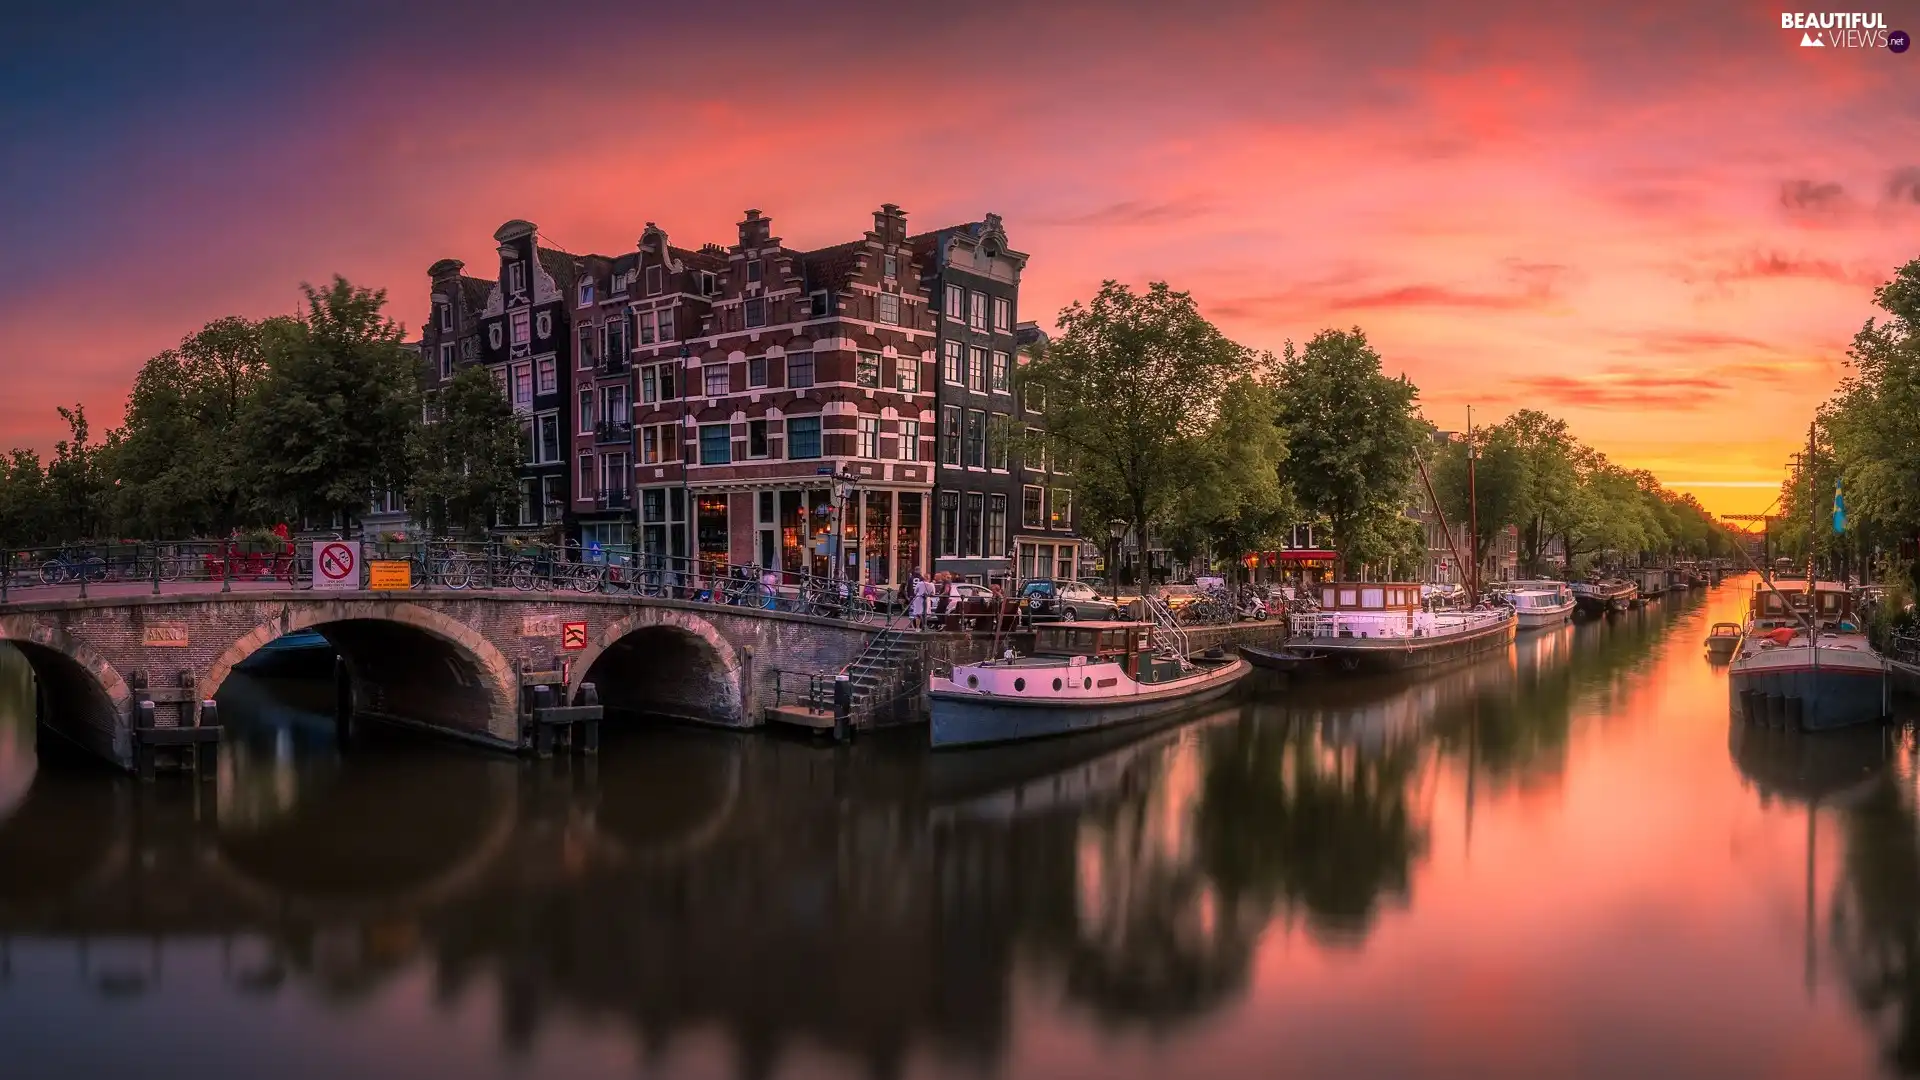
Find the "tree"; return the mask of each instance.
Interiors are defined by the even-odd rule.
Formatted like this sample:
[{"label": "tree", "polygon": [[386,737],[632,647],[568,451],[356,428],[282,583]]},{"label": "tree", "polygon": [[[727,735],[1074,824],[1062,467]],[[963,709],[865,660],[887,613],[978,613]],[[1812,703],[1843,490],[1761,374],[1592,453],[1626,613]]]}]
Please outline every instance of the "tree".
[{"label": "tree", "polygon": [[56,442],[54,456],[45,469],[46,526],[49,539],[64,542],[97,538],[108,484],[99,465],[103,446],[90,441],[90,430],[83,405],[77,404],[72,408],[58,407],[57,412],[68,425],[69,437]]},{"label": "tree", "polygon": [[1297,517],[1295,503],[1279,472],[1286,455],[1286,434],[1275,421],[1280,409],[1277,391],[1252,373],[1229,381],[1222,393],[1212,425],[1194,447],[1196,475],[1192,484],[1177,495],[1170,508],[1168,534],[1177,553],[1210,549],[1215,555],[1233,558],[1275,544]]},{"label": "tree", "polygon": [[1520,559],[1526,574],[1542,573],[1548,547],[1559,523],[1572,509],[1579,482],[1573,454],[1576,443],[1564,421],[1536,410],[1525,409],[1514,412],[1500,426],[1507,432],[1524,459],[1527,476],[1526,493],[1519,525]]},{"label": "tree", "polygon": [[1358,326],[1349,331],[1325,330],[1314,336],[1300,352],[1288,341],[1280,367],[1281,425],[1287,433],[1287,477],[1304,508],[1328,521],[1344,566],[1371,561],[1364,556],[1380,549],[1379,541],[1406,532],[1394,522],[1412,501],[1414,454],[1424,428],[1414,409],[1418,391],[1408,380],[1384,376],[1379,356]]},{"label": "tree", "polygon": [[48,538],[49,532],[46,478],[39,456],[31,450],[16,449],[0,461],[0,545],[13,547],[37,544]]},{"label": "tree", "polygon": [[148,360],[137,376],[130,394],[121,444],[110,466],[119,484],[115,510],[125,529],[146,536],[218,535],[238,525],[261,523],[248,501],[256,463],[248,454],[240,424],[266,374],[268,343],[287,331],[282,318],[257,323],[230,316],[210,322],[179,345]]},{"label": "tree", "polygon": [[461,370],[435,401],[434,419],[415,428],[410,443],[410,484],[407,497],[432,535],[444,535],[454,529],[483,532],[500,510],[518,503],[518,470],[526,449],[521,430],[506,400],[484,367],[472,366]]},{"label": "tree", "polygon": [[[1451,525],[1473,525],[1477,531],[1471,539],[1476,566],[1485,566],[1495,538],[1509,526],[1514,526],[1531,517],[1531,479],[1528,459],[1511,430],[1503,426],[1483,428],[1469,436],[1449,441],[1438,456],[1431,475],[1441,507]],[[1474,456],[1469,470],[1469,453]]]},{"label": "tree", "polygon": [[1121,518],[1142,538],[1149,524],[1163,521],[1179,497],[1202,477],[1207,462],[1206,439],[1229,381],[1248,363],[1248,353],[1201,316],[1190,295],[1157,282],[1141,295],[1108,280],[1088,304],[1073,303],[1058,318],[1063,334],[1026,367],[1021,379],[1023,393],[1045,395],[1044,433],[1037,436],[1058,459],[1072,463],[1083,519]]},{"label": "tree", "polygon": [[311,521],[354,520],[367,508],[373,493],[407,487],[409,435],[420,413],[420,358],[403,348],[401,327],[384,317],[385,291],[356,288],[338,275],[325,291],[303,285],[308,307],[301,316],[280,326],[267,345],[267,372],[244,412],[247,453],[255,466],[255,494],[269,509]]}]

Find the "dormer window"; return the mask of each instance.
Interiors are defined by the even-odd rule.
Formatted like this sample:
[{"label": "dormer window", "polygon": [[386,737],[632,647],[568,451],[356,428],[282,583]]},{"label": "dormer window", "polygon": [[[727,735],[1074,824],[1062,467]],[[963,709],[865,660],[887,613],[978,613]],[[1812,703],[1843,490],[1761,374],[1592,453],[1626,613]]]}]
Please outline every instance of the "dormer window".
[{"label": "dormer window", "polygon": [[525,264],[515,260],[507,265],[507,282],[509,291],[515,292],[524,291],[525,287]]},{"label": "dormer window", "polygon": [[591,306],[595,301],[594,282],[590,279],[581,282],[578,289],[578,306],[583,307]]},{"label": "dormer window", "polygon": [[707,296],[717,295],[718,291],[716,276],[711,271],[702,271],[700,275],[700,287],[702,295]]}]

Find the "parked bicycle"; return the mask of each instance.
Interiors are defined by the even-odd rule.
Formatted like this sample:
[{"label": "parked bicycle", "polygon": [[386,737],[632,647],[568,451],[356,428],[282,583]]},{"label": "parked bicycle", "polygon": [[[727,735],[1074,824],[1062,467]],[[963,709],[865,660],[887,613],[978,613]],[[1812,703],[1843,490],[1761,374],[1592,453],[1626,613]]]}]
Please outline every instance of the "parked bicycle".
[{"label": "parked bicycle", "polygon": [[106,561],[97,555],[78,555],[69,551],[63,551],[42,562],[40,571],[43,584],[52,585],[84,581],[94,583],[105,581],[109,573]]}]

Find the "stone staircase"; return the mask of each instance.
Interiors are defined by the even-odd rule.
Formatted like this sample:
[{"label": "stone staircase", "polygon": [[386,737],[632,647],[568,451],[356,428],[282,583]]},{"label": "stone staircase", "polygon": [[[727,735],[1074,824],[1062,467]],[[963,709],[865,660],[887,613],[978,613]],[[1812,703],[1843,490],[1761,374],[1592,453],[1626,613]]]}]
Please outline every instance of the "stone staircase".
[{"label": "stone staircase", "polygon": [[844,669],[852,684],[853,718],[855,726],[870,726],[877,718],[875,714],[896,700],[901,690],[900,682],[908,659],[918,652],[918,647],[905,630],[889,627],[877,633],[866,649]]}]

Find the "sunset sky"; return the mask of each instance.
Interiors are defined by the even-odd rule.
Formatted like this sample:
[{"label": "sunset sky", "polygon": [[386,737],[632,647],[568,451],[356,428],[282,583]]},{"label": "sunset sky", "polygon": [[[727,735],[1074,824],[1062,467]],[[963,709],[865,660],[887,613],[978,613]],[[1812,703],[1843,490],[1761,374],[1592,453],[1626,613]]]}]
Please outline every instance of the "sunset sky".
[{"label": "sunset sky", "polygon": [[[791,247],[855,239],[881,202],[900,203],[915,230],[1001,213],[1014,246],[1031,253],[1021,313],[1044,324],[1106,279],[1170,281],[1239,341],[1271,350],[1328,326],[1361,325],[1443,428],[1541,407],[1621,463],[1650,469],[1719,510],[1760,510],[1871,305],[1871,288],[1920,250],[1920,51],[1804,49],[1774,3],[1496,4],[989,3],[777,5],[707,2],[95,5],[93,14],[12,15],[0,49],[0,196],[11,253],[0,267],[0,444],[50,446],[59,402],[85,401],[98,426],[113,423],[138,364],[212,317],[292,312],[301,282],[336,274],[389,289],[395,317],[414,329],[426,314],[426,267],[447,255],[484,269],[500,222],[522,216],[567,251],[625,252],[654,220],[680,245],[729,241],[744,208],[761,208]],[[1883,9],[1889,28],[1920,30],[1920,1]]]}]

